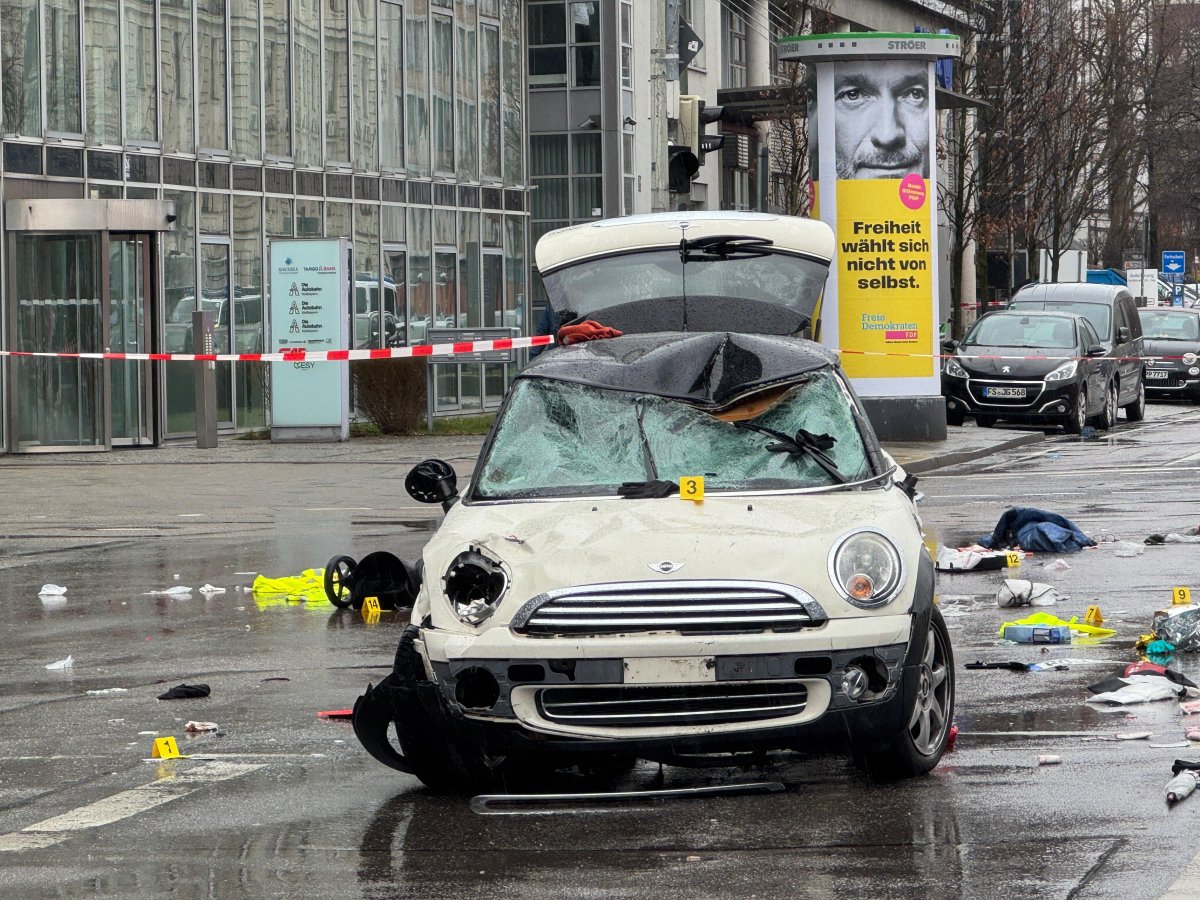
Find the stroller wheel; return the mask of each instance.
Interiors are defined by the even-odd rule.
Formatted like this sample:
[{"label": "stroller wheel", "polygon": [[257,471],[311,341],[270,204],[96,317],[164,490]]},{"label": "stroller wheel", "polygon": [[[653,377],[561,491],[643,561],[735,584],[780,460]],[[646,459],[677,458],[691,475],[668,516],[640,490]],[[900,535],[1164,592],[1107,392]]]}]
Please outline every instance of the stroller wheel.
[{"label": "stroller wheel", "polygon": [[357,562],[349,556],[337,556],[330,560],[324,571],[324,588],[329,601],[338,608],[345,609],[351,607]]}]

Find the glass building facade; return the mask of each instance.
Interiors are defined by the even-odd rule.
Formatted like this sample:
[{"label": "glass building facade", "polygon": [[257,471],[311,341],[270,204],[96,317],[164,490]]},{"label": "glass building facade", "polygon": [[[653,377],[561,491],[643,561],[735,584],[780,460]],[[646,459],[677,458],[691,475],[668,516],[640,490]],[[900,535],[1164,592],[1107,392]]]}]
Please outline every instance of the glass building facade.
[{"label": "glass building facade", "polygon": [[[271,350],[264,261],[271,238],[338,237],[352,241],[354,268],[351,334],[355,348],[422,343],[427,327],[515,327],[527,332],[528,210],[526,187],[525,2],[513,0],[4,0],[0,1],[1,183],[5,208],[0,336],[6,349],[63,352],[94,349],[190,352],[192,311],[213,310],[217,353]],[[5,451],[103,449],[195,433],[192,365],[10,357],[0,369]],[[218,417],[225,430],[268,425],[267,365],[218,363]],[[512,372],[503,364],[436,367],[436,407],[449,413],[497,406]]]}]

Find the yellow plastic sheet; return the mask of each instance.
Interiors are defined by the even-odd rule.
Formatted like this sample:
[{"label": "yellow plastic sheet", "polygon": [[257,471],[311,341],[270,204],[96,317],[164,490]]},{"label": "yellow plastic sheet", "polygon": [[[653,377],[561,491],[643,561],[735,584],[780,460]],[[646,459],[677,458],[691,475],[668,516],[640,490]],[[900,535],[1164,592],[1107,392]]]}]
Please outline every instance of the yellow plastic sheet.
[{"label": "yellow plastic sheet", "polygon": [[1073,617],[1069,620],[1064,620],[1046,612],[1036,612],[1020,620],[1003,623],[999,630],[999,634],[1003,638],[1006,627],[1014,625],[1069,626],[1072,632],[1093,639],[1107,638],[1117,634],[1115,629],[1090,625],[1078,621],[1078,617]]},{"label": "yellow plastic sheet", "polygon": [[261,607],[293,601],[317,602],[326,600],[323,581],[324,569],[305,569],[299,576],[287,576],[274,578],[258,575],[252,585],[252,591],[256,604]]}]

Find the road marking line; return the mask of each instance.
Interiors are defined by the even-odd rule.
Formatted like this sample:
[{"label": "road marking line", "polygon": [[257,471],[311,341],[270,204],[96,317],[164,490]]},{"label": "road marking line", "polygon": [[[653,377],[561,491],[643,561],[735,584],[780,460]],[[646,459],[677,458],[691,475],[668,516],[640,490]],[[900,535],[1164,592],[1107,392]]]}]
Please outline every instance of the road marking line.
[{"label": "road marking line", "polygon": [[44,848],[66,841],[76,832],[111,824],[184,797],[207,785],[241,776],[264,766],[260,765],[211,761],[141,786],[118,793],[60,815],[27,826],[19,831],[0,835],[0,852]]}]

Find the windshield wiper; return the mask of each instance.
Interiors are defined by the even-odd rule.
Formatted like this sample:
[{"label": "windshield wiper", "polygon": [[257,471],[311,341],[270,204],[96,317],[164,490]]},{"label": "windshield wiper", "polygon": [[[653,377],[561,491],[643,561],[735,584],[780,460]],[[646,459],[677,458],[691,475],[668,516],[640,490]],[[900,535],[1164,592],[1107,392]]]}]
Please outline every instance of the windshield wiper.
[{"label": "windshield wiper", "polygon": [[836,464],[824,451],[832,449],[837,439],[828,434],[816,435],[802,428],[792,437],[778,431],[748,422],[736,422],[736,427],[754,431],[775,438],[777,443],[768,444],[766,448],[770,452],[785,452],[793,456],[806,454],[832,478],[839,483],[844,484],[848,482],[848,477],[840,472]]},{"label": "windshield wiper", "polygon": [[680,258],[683,263],[700,259],[711,260],[742,259],[759,257],[769,255],[769,247],[773,246],[773,240],[753,236],[735,235],[711,235],[692,239],[683,238],[680,243]]}]

